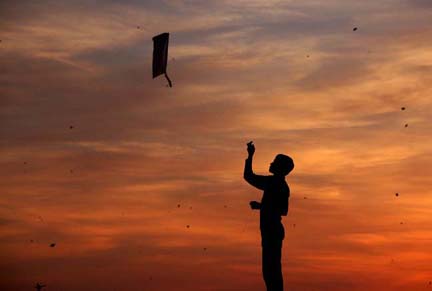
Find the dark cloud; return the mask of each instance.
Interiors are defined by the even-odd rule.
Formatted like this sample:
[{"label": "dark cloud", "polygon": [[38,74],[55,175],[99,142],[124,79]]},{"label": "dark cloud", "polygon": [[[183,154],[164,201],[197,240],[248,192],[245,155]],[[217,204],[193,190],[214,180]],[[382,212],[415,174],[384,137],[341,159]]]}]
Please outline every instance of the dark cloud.
[{"label": "dark cloud", "polygon": [[430,1],[426,0],[412,0],[407,1],[404,1],[404,3],[410,6],[412,6],[422,8],[432,8],[432,3]]}]

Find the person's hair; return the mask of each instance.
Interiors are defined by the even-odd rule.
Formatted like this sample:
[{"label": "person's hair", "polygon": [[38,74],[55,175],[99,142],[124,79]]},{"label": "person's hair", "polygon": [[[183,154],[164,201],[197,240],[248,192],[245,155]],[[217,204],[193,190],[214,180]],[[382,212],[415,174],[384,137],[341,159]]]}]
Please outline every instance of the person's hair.
[{"label": "person's hair", "polygon": [[277,164],[278,172],[283,175],[285,176],[289,174],[294,168],[294,163],[291,157],[288,156],[283,154],[278,154],[275,158],[276,161],[277,159]]}]

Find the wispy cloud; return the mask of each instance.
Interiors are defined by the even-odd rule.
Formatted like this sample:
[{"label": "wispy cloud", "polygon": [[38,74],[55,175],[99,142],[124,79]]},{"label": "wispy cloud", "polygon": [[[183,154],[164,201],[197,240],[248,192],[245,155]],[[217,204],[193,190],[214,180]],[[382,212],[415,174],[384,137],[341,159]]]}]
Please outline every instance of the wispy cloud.
[{"label": "wispy cloud", "polygon": [[[246,142],[253,139],[257,147],[255,172],[267,175],[269,164],[278,152],[292,155],[297,167],[287,179],[291,188],[290,214],[284,220],[286,232],[283,261],[286,286],[296,290],[419,290],[428,285],[430,270],[430,180],[432,164],[430,114],[432,107],[430,86],[432,65],[430,11],[427,1],[273,1],[97,1],[84,2],[46,1],[42,3],[3,1],[0,5],[0,96],[0,137],[1,165],[0,230],[1,280],[10,289],[29,289],[37,280],[57,289],[105,290],[115,288],[133,290],[261,290],[258,214],[248,210],[248,201],[260,199],[261,193],[241,181]],[[167,89],[164,78],[151,79],[152,36],[166,31],[171,33],[168,69],[175,86]],[[53,249],[48,246],[54,241],[59,244]]]}]

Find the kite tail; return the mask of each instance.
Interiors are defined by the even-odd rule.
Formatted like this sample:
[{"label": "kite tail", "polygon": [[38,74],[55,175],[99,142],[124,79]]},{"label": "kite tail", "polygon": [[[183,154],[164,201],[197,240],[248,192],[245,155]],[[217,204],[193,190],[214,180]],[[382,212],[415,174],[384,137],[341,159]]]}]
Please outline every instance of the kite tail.
[{"label": "kite tail", "polygon": [[172,88],[172,83],[170,79],[167,74],[166,72],[165,74],[164,74],[168,82],[170,88],[171,86]]}]

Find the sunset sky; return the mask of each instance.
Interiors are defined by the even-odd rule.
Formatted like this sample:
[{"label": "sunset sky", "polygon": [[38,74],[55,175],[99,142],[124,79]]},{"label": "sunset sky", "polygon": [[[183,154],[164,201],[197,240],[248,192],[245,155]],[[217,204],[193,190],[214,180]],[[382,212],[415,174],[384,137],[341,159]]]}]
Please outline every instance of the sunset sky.
[{"label": "sunset sky", "polygon": [[[283,218],[286,233],[282,261],[286,291],[343,291],[432,290],[432,66],[432,0],[308,0],[300,1],[224,0],[22,1],[2,0],[0,6],[0,290],[34,290],[36,282],[47,284],[46,291],[61,290],[265,291],[261,273],[261,253],[258,212],[250,210],[248,201],[261,199],[262,193],[242,180],[247,141],[253,140],[256,147],[254,169],[257,174],[268,174],[268,166],[278,152],[293,157],[296,167],[287,178],[291,191],[289,215]],[[168,71],[174,87],[168,88],[163,76],[151,79],[152,37],[163,32],[170,32]]]}]

